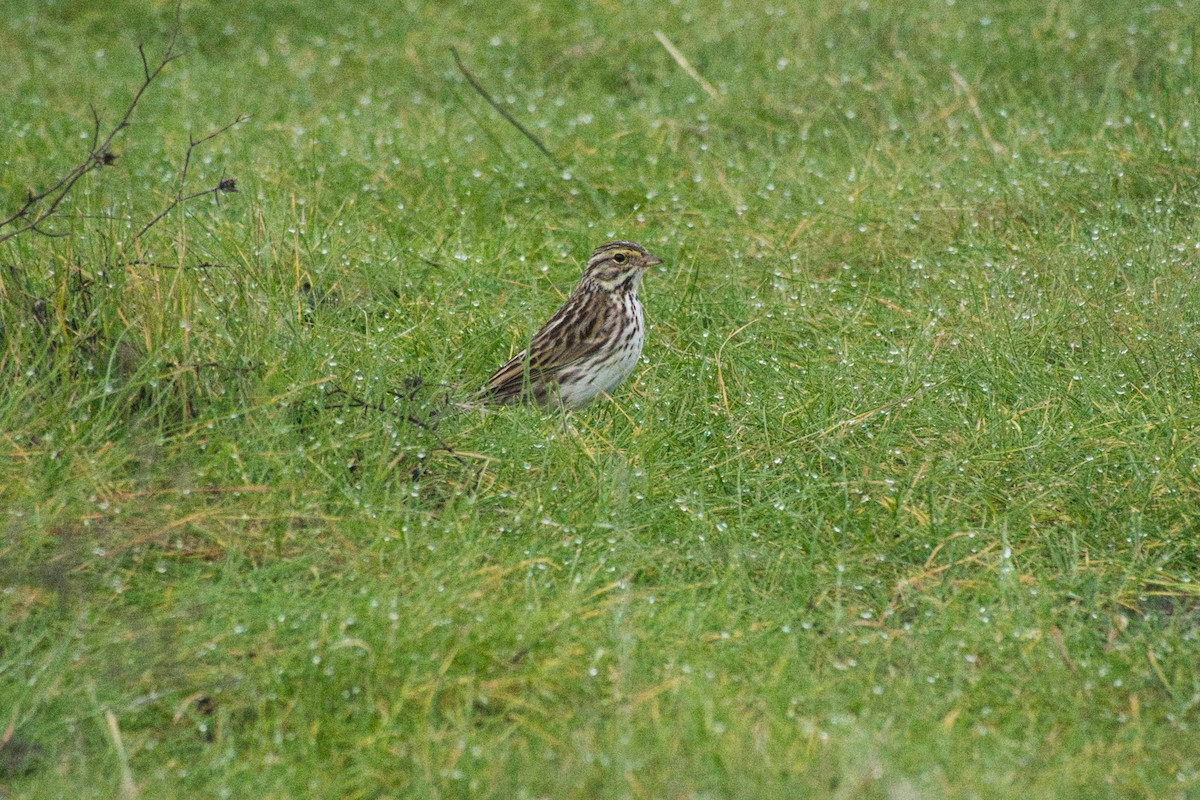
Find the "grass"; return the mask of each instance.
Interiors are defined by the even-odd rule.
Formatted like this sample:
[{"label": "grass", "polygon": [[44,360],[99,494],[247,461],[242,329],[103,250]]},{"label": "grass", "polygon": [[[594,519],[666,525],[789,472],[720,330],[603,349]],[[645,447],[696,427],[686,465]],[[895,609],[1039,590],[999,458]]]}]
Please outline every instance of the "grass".
[{"label": "grass", "polygon": [[[327,2],[183,6],[176,60],[147,94],[118,143],[118,163],[87,175],[49,227],[62,238],[25,235],[0,245],[0,733],[0,797],[65,797],[1194,797],[1200,790],[1200,455],[1197,353],[1198,10],[1189,4],[1042,2],[540,4],[536,15],[490,6]],[[169,4],[14,2],[0,24],[8,72],[0,96],[0,208],[12,209],[80,158],[93,104],[111,123],[142,78],[135,43],[161,54],[175,14]],[[534,409],[446,412],[441,403],[473,388],[557,306],[592,246],[615,236],[638,239],[667,261],[645,283],[650,336],[644,364],[612,399],[564,419]],[[185,203],[138,240],[132,234],[171,200],[188,142],[245,113],[250,120],[196,150],[188,187],[235,178],[241,193]],[[560,162],[555,166],[490,109],[456,70],[448,46]],[[719,95],[712,99],[652,35],[659,29]],[[348,406],[339,388],[383,409]]]}]

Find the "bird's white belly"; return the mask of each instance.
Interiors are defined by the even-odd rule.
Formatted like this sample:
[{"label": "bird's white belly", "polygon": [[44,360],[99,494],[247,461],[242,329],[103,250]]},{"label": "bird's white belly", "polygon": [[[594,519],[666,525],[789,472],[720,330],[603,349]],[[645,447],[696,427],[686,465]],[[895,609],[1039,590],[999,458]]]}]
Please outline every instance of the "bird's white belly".
[{"label": "bird's white belly", "polygon": [[589,403],[600,393],[609,393],[622,383],[634,369],[639,361],[644,340],[644,327],[641,304],[634,298],[629,298],[633,307],[629,309],[636,320],[636,328],[632,335],[624,336],[598,362],[590,362],[573,370],[573,375],[560,381],[559,392],[560,401],[568,408],[579,408]]}]

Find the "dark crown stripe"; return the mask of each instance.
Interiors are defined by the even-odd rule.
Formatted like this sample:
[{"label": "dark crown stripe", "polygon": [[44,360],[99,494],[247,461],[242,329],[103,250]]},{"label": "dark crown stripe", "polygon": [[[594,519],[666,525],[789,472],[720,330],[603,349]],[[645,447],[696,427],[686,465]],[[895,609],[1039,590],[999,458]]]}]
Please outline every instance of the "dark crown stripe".
[{"label": "dark crown stripe", "polygon": [[645,249],[637,243],[625,240],[615,240],[600,245],[593,253],[593,257],[613,250],[626,249],[630,249],[642,253],[646,253]]}]

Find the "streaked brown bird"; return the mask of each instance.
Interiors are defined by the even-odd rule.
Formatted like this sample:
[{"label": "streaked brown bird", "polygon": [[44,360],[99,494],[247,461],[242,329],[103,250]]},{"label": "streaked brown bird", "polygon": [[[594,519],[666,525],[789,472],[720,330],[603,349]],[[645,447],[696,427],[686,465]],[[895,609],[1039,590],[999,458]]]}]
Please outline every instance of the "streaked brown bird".
[{"label": "streaked brown bird", "polygon": [[624,381],[639,361],[645,339],[643,308],[636,294],[645,270],[663,262],[637,243],[619,240],[605,243],[593,252],[578,284],[562,307],[536,332],[527,348],[496,370],[478,395],[484,399],[501,404],[531,400],[543,405],[558,405],[570,411],[584,407],[602,393],[609,393]]}]

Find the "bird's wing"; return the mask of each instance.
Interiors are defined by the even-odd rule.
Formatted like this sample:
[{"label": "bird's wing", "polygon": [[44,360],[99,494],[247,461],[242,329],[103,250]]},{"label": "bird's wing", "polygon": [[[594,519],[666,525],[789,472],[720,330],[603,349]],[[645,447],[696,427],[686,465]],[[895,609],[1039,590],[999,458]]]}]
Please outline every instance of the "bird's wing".
[{"label": "bird's wing", "polygon": [[606,320],[612,312],[612,303],[598,301],[601,299],[590,293],[572,297],[534,336],[529,347],[512,358],[493,373],[481,392],[503,402],[519,395],[527,384],[532,384],[549,377],[559,370],[569,367],[591,354],[602,338]]}]

